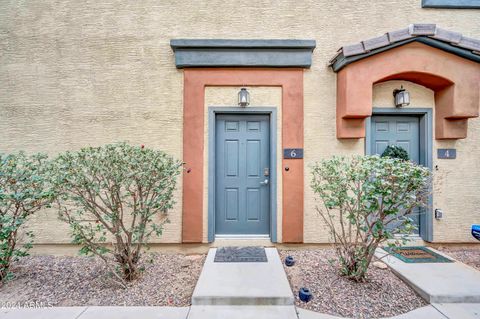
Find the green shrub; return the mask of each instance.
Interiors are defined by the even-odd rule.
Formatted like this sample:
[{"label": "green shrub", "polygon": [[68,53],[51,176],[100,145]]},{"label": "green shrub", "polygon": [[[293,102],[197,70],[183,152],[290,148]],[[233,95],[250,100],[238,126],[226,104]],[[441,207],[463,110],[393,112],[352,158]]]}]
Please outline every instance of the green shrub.
[{"label": "green shrub", "polygon": [[383,153],[382,152],[381,157],[386,157],[395,158],[403,160],[409,160],[409,156],[407,151],[403,148],[399,146],[394,145],[391,145],[387,146]]},{"label": "green shrub", "polygon": [[28,250],[32,247],[33,237],[32,232],[27,230],[23,227],[28,218],[33,214],[42,208],[49,206],[53,198],[53,193],[49,186],[48,179],[47,156],[39,154],[28,156],[23,153],[16,154],[0,154],[0,283],[11,278],[12,274],[9,270],[11,263],[28,254]]},{"label": "green shrub", "polygon": [[408,216],[414,208],[426,205],[430,186],[430,173],[428,169],[403,160],[388,157],[368,156],[357,156],[350,159],[342,157],[336,157],[322,161],[314,166],[311,187],[322,203],[322,207],[317,207],[318,212],[330,230],[340,265],[341,274],[356,281],[363,281],[366,277],[366,272],[376,249],[381,244],[387,241],[389,245],[398,245],[405,242],[415,228]]},{"label": "green shrub", "polygon": [[122,143],[98,147],[88,147],[76,152],[67,152],[59,155],[54,162],[55,187],[58,195],[59,218],[70,224],[73,236],[73,243],[81,245],[81,253],[87,255],[96,255],[103,259],[119,283],[124,285],[124,281],[130,281],[137,277],[140,271],[139,262],[142,252],[152,235],[161,236],[163,225],[168,221],[167,212],[174,204],[173,195],[176,185],[176,179],[181,169],[181,163],[163,152]]}]

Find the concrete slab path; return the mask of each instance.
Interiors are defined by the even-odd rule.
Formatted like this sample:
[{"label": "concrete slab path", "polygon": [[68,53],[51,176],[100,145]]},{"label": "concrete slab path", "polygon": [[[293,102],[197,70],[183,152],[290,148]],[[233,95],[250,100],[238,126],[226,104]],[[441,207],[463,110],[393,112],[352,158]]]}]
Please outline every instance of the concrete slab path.
[{"label": "concrete slab path", "polygon": [[[396,316],[383,319],[458,319],[463,317],[447,317],[444,315],[433,306],[429,304],[428,306],[422,307],[401,315]],[[319,313],[307,310],[297,308],[298,314],[298,319],[346,319],[348,318],[339,317],[326,314]]]},{"label": "concrete slab path", "polygon": [[[383,319],[480,319],[480,303],[447,303],[445,304],[434,304],[419,308],[404,314]],[[346,319],[348,318],[339,317],[298,308],[297,309],[299,319]]]},{"label": "concrete slab path", "polygon": [[239,305],[243,306],[250,305],[294,305],[294,297],[287,278],[281,261],[276,248],[265,248],[267,258],[269,262],[243,262],[235,263],[213,262],[217,248],[210,249],[200,276],[192,296],[192,305],[227,305],[232,306]]},{"label": "concrete slab path", "polygon": [[89,307],[56,307],[34,308],[0,308],[0,318],[3,319],[141,319],[186,319],[189,311],[191,307],[134,307],[102,306],[93,306]]},{"label": "concrete slab path", "polygon": [[0,308],[0,318],[5,319],[59,319],[73,319],[81,317],[79,316],[89,307],[47,307],[43,308]]},{"label": "concrete slab path", "polygon": [[[342,317],[319,313],[291,306],[203,306],[181,307],[105,307],[94,306],[90,307],[61,307],[18,309],[0,309],[0,319],[122,319],[225,319],[255,319],[259,318],[266,319],[342,319]],[[480,319],[480,304],[471,304],[457,303],[455,304],[432,304],[389,319]]]},{"label": "concrete slab path", "polygon": [[192,305],[187,319],[260,319],[298,319],[295,307],[293,305],[281,306],[264,306],[266,305],[255,306],[251,305],[247,306],[202,306],[204,305],[198,306]]},{"label": "concrete slab path", "polygon": [[436,308],[440,312],[447,318],[451,318],[474,319],[480,319],[480,304],[476,303],[442,303],[440,304],[433,304],[432,306]]},{"label": "concrete slab path", "polygon": [[183,319],[187,317],[189,311],[189,307],[88,307],[79,318],[84,319],[101,319],[107,312],[110,318],[121,319]]},{"label": "concrete slab path", "polygon": [[[460,262],[446,263],[407,263],[393,256],[387,256],[387,253],[382,249],[378,249],[376,255],[391,268],[393,272],[414,289],[423,298],[430,303],[480,303],[480,272]],[[452,258],[432,248],[432,250],[448,258]]]}]

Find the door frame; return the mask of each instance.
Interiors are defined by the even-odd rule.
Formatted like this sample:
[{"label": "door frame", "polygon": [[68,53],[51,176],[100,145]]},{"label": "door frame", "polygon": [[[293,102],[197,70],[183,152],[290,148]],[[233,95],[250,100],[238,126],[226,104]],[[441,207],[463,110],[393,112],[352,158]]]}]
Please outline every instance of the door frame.
[{"label": "door frame", "polygon": [[[216,165],[215,161],[216,157],[215,149],[216,141],[216,116],[220,114],[253,115],[269,115],[270,143],[270,211],[270,238],[271,242],[277,242],[277,151],[277,107],[248,107],[244,108],[238,107],[209,107],[208,112],[208,191],[208,242],[213,242],[215,239],[215,215],[216,173]],[[246,238],[251,238],[251,236],[243,236]]]},{"label": "door frame", "polygon": [[[377,115],[389,115],[393,116],[397,115],[402,116],[409,115],[419,117],[420,121],[419,134],[420,132],[420,163],[432,171],[433,125],[433,110],[430,108],[380,108],[374,107],[372,110],[372,116]],[[425,213],[420,215],[420,235],[422,239],[429,242],[433,241],[433,195],[431,191],[428,200],[427,207],[421,210]],[[371,142],[372,137],[371,124],[371,117],[367,117],[366,122],[365,153],[365,155],[372,155]]]}]

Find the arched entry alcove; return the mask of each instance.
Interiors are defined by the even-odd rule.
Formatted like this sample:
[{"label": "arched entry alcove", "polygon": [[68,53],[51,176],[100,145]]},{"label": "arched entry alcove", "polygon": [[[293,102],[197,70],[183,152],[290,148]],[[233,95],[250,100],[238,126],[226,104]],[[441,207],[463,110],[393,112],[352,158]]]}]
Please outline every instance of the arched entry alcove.
[{"label": "arched entry alcove", "polygon": [[[446,42],[448,31],[438,29],[433,25],[427,25],[431,28],[419,35],[415,33],[416,24],[407,29],[403,40],[394,41],[397,31],[378,38],[361,42],[361,50],[357,48],[357,52],[352,51],[354,46],[344,47],[332,62],[332,67],[337,73],[337,138],[365,138],[365,119],[372,115],[372,88],[374,84],[392,80],[407,80],[427,87],[435,91],[435,139],[461,139],[467,136],[467,119],[479,116],[480,92],[480,56],[473,45],[478,45],[480,50],[480,41],[469,39],[471,45],[462,44],[462,38],[454,45]],[[438,39],[439,33],[443,40]]]}]

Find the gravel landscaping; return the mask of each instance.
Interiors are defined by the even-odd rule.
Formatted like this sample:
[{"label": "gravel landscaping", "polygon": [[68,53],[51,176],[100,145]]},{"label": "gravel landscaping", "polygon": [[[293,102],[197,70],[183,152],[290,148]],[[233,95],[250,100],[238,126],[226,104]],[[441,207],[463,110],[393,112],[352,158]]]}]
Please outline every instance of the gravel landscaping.
[{"label": "gravel landscaping", "polygon": [[[365,283],[356,283],[338,275],[338,271],[333,260],[335,256],[333,249],[317,249],[309,250],[279,251],[283,261],[287,255],[294,256],[296,263],[292,268],[284,266],[295,296],[296,306],[306,309],[338,316],[358,318],[378,318],[398,315],[428,304],[388,269],[381,269],[371,265],[368,274],[369,280]],[[313,299],[306,304],[298,299],[298,290],[302,287],[308,287],[313,295]]]},{"label": "gravel landscaping", "polygon": [[445,253],[453,258],[474,268],[480,271],[480,247],[470,247],[466,248],[454,247],[439,247],[438,250]]},{"label": "gravel landscaping", "polygon": [[158,254],[154,253],[144,258],[145,271],[140,278],[133,282],[125,289],[114,283],[105,274],[103,263],[99,259],[84,257],[70,257],[32,256],[23,258],[11,268],[17,277],[0,288],[0,299],[2,303],[18,304],[33,303],[56,306],[82,306],[86,305],[113,306],[189,306],[192,293],[201,271],[206,255],[194,255]]}]

